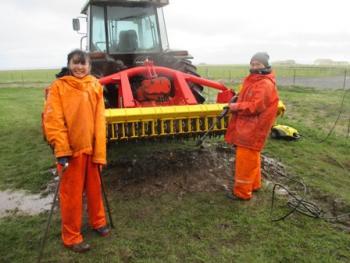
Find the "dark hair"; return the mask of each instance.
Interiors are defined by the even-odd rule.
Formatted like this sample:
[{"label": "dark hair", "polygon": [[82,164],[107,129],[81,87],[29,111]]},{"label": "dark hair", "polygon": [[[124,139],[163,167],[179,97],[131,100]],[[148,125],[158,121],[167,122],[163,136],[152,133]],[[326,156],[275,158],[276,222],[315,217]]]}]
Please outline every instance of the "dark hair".
[{"label": "dark hair", "polygon": [[73,57],[77,57],[78,61],[76,61],[83,64],[87,63],[91,64],[91,61],[88,53],[79,49],[75,49],[68,54],[67,59],[67,65],[68,65],[70,61]]},{"label": "dark hair", "polygon": [[91,65],[91,61],[90,57],[88,53],[79,49],[76,49],[72,51],[67,55],[67,66],[62,68],[60,72],[56,74],[56,78],[59,78],[65,76],[70,75],[70,71],[68,67],[68,65],[70,61],[73,57],[77,57],[78,61],[76,61],[83,64],[88,63]]}]

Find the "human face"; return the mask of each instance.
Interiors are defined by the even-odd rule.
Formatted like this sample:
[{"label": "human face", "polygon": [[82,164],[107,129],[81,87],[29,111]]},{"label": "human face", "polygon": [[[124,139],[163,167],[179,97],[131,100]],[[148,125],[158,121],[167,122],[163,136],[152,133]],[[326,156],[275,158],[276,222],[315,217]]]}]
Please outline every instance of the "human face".
[{"label": "human face", "polygon": [[256,60],[252,60],[254,61],[251,61],[250,65],[250,69],[253,70],[257,70],[264,69],[265,67],[265,65],[260,62]]},{"label": "human face", "polygon": [[82,78],[89,74],[91,69],[88,59],[85,60],[85,63],[84,63],[80,60],[78,56],[73,56],[69,62],[68,67],[72,75],[78,78]]}]

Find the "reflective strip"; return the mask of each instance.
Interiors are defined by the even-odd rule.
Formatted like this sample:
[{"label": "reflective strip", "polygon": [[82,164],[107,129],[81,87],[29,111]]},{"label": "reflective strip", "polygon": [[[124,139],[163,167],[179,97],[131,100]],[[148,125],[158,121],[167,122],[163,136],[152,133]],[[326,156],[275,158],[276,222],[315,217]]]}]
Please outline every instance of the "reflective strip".
[{"label": "reflective strip", "polygon": [[236,179],[235,181],[236,183],[247,184],[252,184],[253,182],[249,180]]}]

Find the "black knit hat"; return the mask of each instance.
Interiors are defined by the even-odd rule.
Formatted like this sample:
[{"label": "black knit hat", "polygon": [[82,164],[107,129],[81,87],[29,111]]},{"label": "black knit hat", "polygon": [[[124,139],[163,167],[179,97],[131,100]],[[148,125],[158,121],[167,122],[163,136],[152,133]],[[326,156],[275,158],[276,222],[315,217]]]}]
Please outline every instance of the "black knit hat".
[{"label": "black knit hat", "polygon": [[269,55],[265,52],[259,52],[255,54],[254,54],[251,59],[250,63],[254,60],[259,62],[263,64],[266,68],[270,68],[271,66],[269,62]]}]

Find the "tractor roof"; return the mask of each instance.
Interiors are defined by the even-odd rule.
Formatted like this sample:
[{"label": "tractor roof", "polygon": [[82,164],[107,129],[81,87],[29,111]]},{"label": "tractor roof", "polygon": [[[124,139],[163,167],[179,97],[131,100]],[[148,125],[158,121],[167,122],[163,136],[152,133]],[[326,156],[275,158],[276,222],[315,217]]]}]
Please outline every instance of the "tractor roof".
[{"label": "tractor roof", "polygon": [[92,4],[105,5],[124,5],[129,6],[148,5],[152,5],[158,7],[162,7],[168,4],[169,4],[169,0],[88,0],[82,10],[82,13],[86,14],[88,6]]}]

